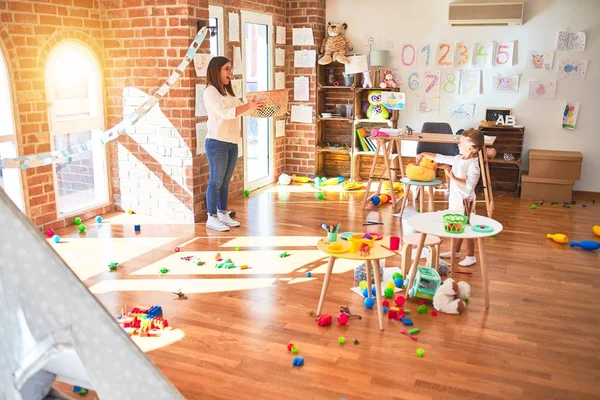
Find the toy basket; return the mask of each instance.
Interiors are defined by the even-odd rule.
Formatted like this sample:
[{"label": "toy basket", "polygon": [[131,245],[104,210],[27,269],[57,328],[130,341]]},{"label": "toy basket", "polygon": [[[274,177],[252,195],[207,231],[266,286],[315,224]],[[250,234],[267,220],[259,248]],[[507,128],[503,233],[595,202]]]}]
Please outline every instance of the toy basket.
[{"label": "toy basket", "polygon": [[459,214],[445,214],[443,217],[444,227],[446,232],[451,233],[463,233],[465,228],[467,224],[468,219],[466,216]]},{"label": "toy basket", "polygon": [[269,118],[278,117],[286,114],[288,106],[289,89],[278,89],[280,90],[275,90],[259,92],[252,92],[245,94],[248,101],[255,99],[260,99],[266,101],[265,107],[261,110],[255,110],[250,116],[254,118]]}]

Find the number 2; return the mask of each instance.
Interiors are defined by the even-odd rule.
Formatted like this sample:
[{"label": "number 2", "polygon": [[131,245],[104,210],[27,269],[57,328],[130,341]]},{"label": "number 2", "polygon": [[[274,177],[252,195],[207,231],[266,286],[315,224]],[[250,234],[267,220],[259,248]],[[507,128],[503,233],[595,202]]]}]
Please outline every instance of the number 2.
[{"label": "number 2", "polygon": [[421,48],[420,52],[422,53],[426,51],[427,53],[426,57],[426,61],[425,66],[429,66],[430,60],[430,52],[431,46],[432,45],[428,44],[427,45]]},{"label": "number 2", "polygon": [[428,74],[427,73],[426,78],[433,78],[430,83],[425,89],[425,93],[429,93],[434,86],[438,83],[440,78],[438,74]]},{"label": "number 2", "polygon": [[[496,63],[497,65],[501,65],[506,64],[509,60],[510,54],[506,51],[503,49],[508,49],[511,47],[508,45],[504,44],[500,44],[498,47],[496,55]],[[500,60],[501,55],[504,55],[504,61]]]},{"label": "number 2", "polygon": [[441,66],[451,66],[453,62],[447,61],[446,60],[447,56],[450,51],[450,45],[445,43],[443,43],[439,45],[439,50],[442,51],[445,47],[446,51],[439,58],[437,63]]}]

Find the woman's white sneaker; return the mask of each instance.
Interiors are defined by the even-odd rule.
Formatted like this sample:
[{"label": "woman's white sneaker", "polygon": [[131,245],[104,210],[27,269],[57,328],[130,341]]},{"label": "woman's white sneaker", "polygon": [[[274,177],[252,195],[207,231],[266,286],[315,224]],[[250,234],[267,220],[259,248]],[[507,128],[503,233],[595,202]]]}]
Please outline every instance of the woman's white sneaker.
[{"label": "woman's white sneaker", "polygon": [[228,231],[230,230],[229,226],[225,225],[219,218],[212,216],[208,216],[208,219],[206,225],[207,229],[211,229],[223,232],[224,231]]},{"label": "woman's white sneaker", "polygon": [[229,227],[239,227],[240,223],[230,217],[229,212],[225,213],[218,212],[218,218],[221,223]]}]

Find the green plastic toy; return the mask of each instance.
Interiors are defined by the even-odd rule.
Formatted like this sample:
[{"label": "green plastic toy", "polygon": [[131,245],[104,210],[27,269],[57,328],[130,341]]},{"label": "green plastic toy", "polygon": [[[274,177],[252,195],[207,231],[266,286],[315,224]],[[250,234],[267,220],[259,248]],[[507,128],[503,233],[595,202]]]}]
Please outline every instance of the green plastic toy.
[{"label": "green plastic toy", "polygon": [[80,233],[82,233],[86,231],[86,226],[84,224],[80,224],[79,226],[78,224],[78,229]]},{"label": "green plastic toy", "polygon": [[414,328],[409,330],[408,329],[408,333],[411,335],[412,335],[416,334],[420,332],[420,329],[418,328]]},{"label": "green plastic toy", "polygon": [[109,271],[113,272],[117,270],[118,264],[117,262],[112,262],[107,266],[109,267]]},{"label": "green plastic toy", "polygon": [[75,225],[79,225],[83,222],[82,221],[80,217],[75,217],[73,221],[73,222]]},{"label": "green plastic toy", "polygon": [[420,314],[427,314],[428,312],[428,307],[425,305],[421,305],[417,308],[417,312]]},{"label": "green plastic toy", "polygon": [[394,289],[390,288],[387,288],[384,290],[384,294],[386,298],[392,298],[394,293]]},{"label": "green plastic toy", "polygon": [[216,268],[225,269],[232,269],[236,267],[235,263],[230,259],[227,259],[223,261],[216,264],[215,266]]},{"label": "green plastic toy", "polygon": [[321,192],[319,192],[317,196],[319,200],[323,200],[324,198],[324,194]]},{"label": "green plastic toy", "polygon": [[284,258],[289,256],[291,255],[286,252],[288,251],[285,251],[279,255],[280,258]]},{"label": "green plastic toy", "polygon": [[165,274],[169,272],[169,269],[165,267],[159,270],[161,271],[158,271],[162,274]]},{"label": "green plastic toy", "polygon": [[291,350],[292,354],[298,354],[298,346],[294,345]]},{"label": "green plastic toy", "polygon": [[425,350],[422,348],[418,348],[416,351],[417,356],[419,357],[423,357],[425,353]]},{"label": "green plastic toy", "polygon": [[340,345],[344,345],[345,343],[345,337],[340,337],[338,338],[338,342]]}]

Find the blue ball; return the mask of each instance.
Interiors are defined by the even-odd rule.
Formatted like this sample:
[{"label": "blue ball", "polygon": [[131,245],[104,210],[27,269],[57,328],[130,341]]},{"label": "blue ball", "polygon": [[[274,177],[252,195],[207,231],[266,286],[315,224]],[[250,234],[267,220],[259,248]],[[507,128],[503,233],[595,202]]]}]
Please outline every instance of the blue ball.
[{"label": "blue ball", "polygon": [[372,291],[371,289],[372,295],[372,296],[376,296],[376,290],[375,286],[372,286]]},{"label": "blue ball", "polygon": [[59,243],[61,239],[59,235],[54,235],[52,238],[53,242],[55,243]]},{"label": "blue ball", "polygon": [[371,199],[372,204],[376,206],[380,204],[381,200],[379,196],[373,196]]},{"label": "blue ball", "polygon": [[364,304],[367,309],[371,309],[374,305],[374,301],[373,298],[365,298],[364,303]]},{"label": "blue ball", "polygon": [[367,298],[368,296],[368,288],[364,288],[362,294],[363,292],[363,297]]},{"label": "blue ball", "polygon": [[394,283],[397,288],[401,288],[402,287],[404,282],[402,278],[395,278],[394,281]]},{"label": "blue ball", "polygon": [[387,313],[388,311],[388,307],[386,306],[384,306],[382,307],[383,313]]},{"label": "blue ball", "polygon": [[307,272],[306,275],[308,277],[312,277],[312,272]]},{"label": "blue ball", "polygon": [[96,220],[97,223],[101,223],[102,222],[102,218],[101,216],[97,216],[95,220]]}]

